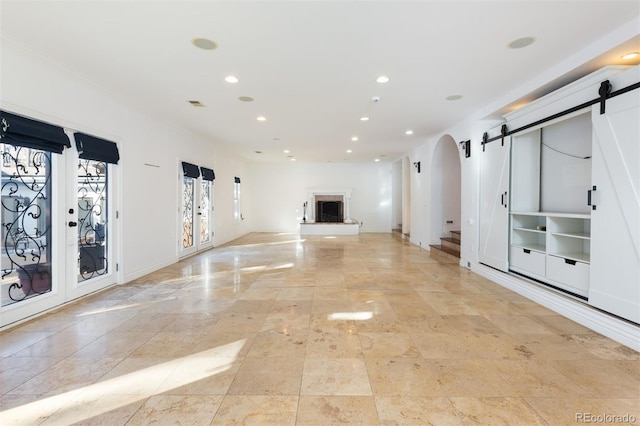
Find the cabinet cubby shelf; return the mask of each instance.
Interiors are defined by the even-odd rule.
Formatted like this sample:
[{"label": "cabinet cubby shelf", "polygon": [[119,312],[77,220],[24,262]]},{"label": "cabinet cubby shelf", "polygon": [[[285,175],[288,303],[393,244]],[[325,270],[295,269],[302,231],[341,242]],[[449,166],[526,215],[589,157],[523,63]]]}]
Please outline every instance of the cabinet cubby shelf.
[{"label": "cabinet cubby shelf", "polygon": [[510,211],[511,215],[534,216],[551,217],[564,218],[587,219],[591,218],[590,214],[578,213],[572,213],[550,212],[541,211],[536,212],[528,211]]},{"label": "cabinet cubby shelf", "polygon": [[528,232],[539,233],[543,234],[547,232],[542,230],[529,228],[517,227],[512,228],[517,231],[523,231]]},{"label": "cabinet cubby shelf", "polygon": [[575,238],[589,240],[590,238],[590,233],[567,232],[560,232],[562,233],[556,232],[552,232],[552,235],[570,238]]}]

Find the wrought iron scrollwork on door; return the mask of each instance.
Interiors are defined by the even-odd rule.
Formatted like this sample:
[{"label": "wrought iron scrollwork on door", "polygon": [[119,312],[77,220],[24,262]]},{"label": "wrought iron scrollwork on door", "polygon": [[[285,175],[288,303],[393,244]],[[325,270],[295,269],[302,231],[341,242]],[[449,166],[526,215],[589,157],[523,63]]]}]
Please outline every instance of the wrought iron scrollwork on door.
[{"label": "wrought iron scrollwork on door", "polygon": [[78,264],[79,272],[78,281],[84,281],[108,273],[107,248],[108,210],[107,205],[107,163],[93,160],[80,159],[78,166],[78,252]]},{"label": "wrought iron scrollwork on door", "polygon": [[194,211],[193,207],[194,189],[194,179],[190,177],[183,177],[183,195],[182,199],[183,207],[183,233],[182,231],[183,248],[188,248],[194,245],[193,234],[193,221]]},{"label": "wrought iron scrollwork on door", "polygon": [[23,147],[1,144],[2,166],[1,205],[2,261],[1,281],[2,285],[2,306],[7,305],[52,290],[51,265],[48,243],[51,237],[51,154],[47,152]]}]

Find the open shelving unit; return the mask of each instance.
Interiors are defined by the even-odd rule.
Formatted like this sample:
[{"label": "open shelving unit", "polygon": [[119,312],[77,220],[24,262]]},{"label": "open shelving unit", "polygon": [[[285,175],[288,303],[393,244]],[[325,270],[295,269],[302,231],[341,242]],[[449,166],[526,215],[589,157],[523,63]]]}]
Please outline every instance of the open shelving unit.
[{"label": "open shelving unit", "polygon": [[538,213],[527,213],[525,214],[512,214],[511,217],[512,224],[511,245],[519,248],[531,250],[543,253],[546,251],[546,217]]},{"label": "open shelving unit", "polygon": [[589,280],[590,248],[590,228],[591,224],[590,215],[586,214],[579,214],[544,212],[511,212],[510,250],[510,270],[517,272],[547,283],[584,298],[588,296]]},{"label": "open shelving unit", "polygon": [[549,216],[549,231],[550,236],[549,253],[556,256],[587,263],[590,263],[590,217],[587,215],[574,215],[570,217],[565,217]]}]

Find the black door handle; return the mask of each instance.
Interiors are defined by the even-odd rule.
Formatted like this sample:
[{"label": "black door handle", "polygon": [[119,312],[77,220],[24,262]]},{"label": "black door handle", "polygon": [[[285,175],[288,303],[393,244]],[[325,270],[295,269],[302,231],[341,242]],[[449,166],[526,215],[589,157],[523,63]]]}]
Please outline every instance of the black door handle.
[{"label": "black door handle", "polygon": [[592,210],[596,210],[596,205],[592,204],[592,191],[596,191],[597,189],[597,187],[596,186],[592,186],[592,189],[587,191],[588,192],[588,196],[587,205],[592,207]]},{"label": "black door handle", "polygon": [[69,227],[75,227],[77,226],[77,222],[71,221],[68,224]]}]

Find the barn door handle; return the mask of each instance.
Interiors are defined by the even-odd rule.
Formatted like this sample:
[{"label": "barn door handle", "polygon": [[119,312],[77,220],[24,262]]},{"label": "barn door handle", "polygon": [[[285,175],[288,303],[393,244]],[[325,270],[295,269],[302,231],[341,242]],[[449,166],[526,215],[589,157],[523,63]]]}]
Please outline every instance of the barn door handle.
[{"label": "barn door handle", "polygon": [[592,207],[592,210],[596,210],[596,206],[597,205],[593,204],[592,193],[594,191],[596,191],[596,186],[593,186],[592,189],[587,191],[588,192],[588,196],[587,205]]}]

